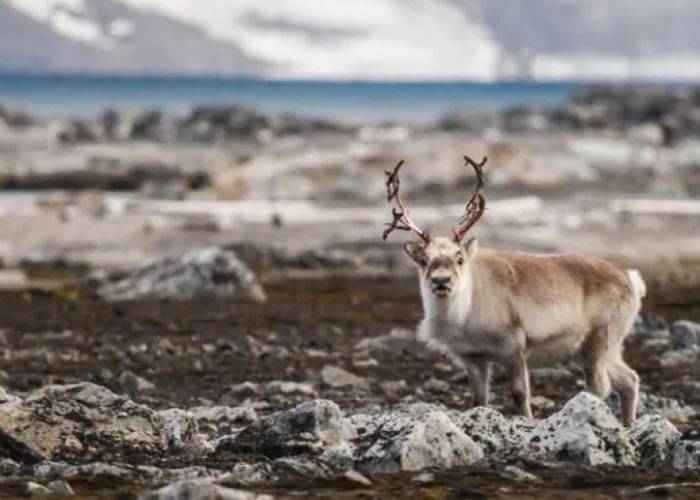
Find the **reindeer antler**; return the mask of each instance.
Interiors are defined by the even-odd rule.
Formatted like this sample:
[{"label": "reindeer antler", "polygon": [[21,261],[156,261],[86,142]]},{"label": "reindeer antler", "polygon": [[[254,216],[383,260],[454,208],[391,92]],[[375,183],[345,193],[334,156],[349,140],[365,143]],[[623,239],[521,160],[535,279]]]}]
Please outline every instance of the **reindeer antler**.
[{"label": "reindeer antler", "polygon": [[411,219],[409,211],[401,197],[399,192],[400,186],[399,171],[404,162],[402,159],[396,166],[393,171],[385,171],[386,178],[387,198],[388,202],[396,201],[398,208],[392,207],[392,214],[393,220],[385,224],[386,226],[382,236],[383,240],[386,240],[389,234],[394,230],[409,231],[415,232],[426,244],[430,239],[428,233],[420,229]]},{"label": "reindeer antler", "polygon": [[477,178],[477,185],[474,193],[468,202],[465,207],[465,213],[460,217],[458,226],[452,229],[455,242],[461,241],[463,237],[469,230],[481,217],[485,210],[486,200],[483,193],[484,187],[483,172],[482,168],[487,163],[487,157],[483,157],[479,164],[465,154],[464,158],[465,162],[465,166],[472,166],[476,172]]}]

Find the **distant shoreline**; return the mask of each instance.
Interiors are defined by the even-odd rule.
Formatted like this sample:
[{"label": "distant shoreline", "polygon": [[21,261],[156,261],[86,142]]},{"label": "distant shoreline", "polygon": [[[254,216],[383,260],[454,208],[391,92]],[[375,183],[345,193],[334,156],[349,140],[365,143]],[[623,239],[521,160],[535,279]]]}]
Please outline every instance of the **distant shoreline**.
[{"label": "distant shoreline", "polygon": [[[428,123],[453,110],[496,111],[515,106],[552,107],[562,104],[577,89],[605,82],[563,81],[559,82],[513,81],[489,82],[461,81],[416,81],[402,82],[380,81],[271,80],[246,77],[210,76],[73,74],[63,73],[38,74],[20,73],[0,73],[0,106],[21,109],[42,118],[65,117],[88,117],[107,109],[152,109],[181,114],[201,105],[227,106],[235,105],[253,108],[268,113],[289,113],[332,120],[377,122],[392,121]],[[688,86],[691,82],[627,82],[620,85],[648,86],[674,88]]]}]

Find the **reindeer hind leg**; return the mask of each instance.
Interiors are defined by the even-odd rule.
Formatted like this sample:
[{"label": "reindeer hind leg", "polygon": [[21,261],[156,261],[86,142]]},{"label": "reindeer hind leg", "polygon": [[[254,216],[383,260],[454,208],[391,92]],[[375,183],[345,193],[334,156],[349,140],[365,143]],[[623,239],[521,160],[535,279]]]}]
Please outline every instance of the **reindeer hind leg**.
[{"label": "reindeer hind leg", "polygon": [[607,397],[611,390],[611,383],[606,364],[609,355],[609,343],[608,326],[594,328],[582,346],[582,362],[586,383],[586,389],[593,394],[601,398]]}]

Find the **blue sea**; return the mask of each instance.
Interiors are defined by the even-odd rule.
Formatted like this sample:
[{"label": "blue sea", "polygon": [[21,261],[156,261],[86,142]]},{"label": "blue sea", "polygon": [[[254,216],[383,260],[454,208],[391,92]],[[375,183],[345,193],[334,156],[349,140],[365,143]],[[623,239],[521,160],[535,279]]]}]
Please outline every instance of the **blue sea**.
[{"label": "blue sea", "polygon": [[542,83],[526,82],[477,83],[471,82],[370,82],[280,81],[211,77],[145,77],[55,75],[0,75],[0,105],[24,109],[40,116],[90,116],[109,107],[136,109],[153,108],[182,113],[199,104],[240,104],[271,112],[288,112],[333,119],[354,120],[402,120],[420,122],[431,120],[454,108],[495,109],[516,105],[554,105],[563,101],[579,84],[571,82]]}]

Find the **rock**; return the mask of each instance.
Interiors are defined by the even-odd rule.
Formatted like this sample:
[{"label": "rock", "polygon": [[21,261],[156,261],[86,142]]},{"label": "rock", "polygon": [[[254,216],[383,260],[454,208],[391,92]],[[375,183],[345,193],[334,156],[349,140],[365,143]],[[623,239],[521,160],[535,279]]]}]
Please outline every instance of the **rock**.
[{"label": "rock", "polygon": [[245,397],[256,396],[260,393],[260,389],[259,384],[254,383],[249,381],[246,381],[241,383],[233,385],[229,387],[229,392],[234,395],[240,397]]},{"label": "rock", "polygon": [[271,345],[253,337],[252,335],[247,335],[246,338],[249,350],[252,355],[259,358],[267,356],[271,356],[277,358],[284,358],[289,357],[290,353],[286,347],[279,345]]},{"label": "rock", "polygon": [[431,467],[447,468],[473,464],[483,458],[483,453],[477,444],[449,419],[444,411],[430,411],[418,418],[408,418],[400,416],[386,416],[373,432],[364,433],[357,444],[356,463],[359,470],[374,474],[404,471],[417,471]]},{"label": "rock", "polygon": [[339,367],[327,365],[322,368],[320,376],[322,383],[327,386],[333,388],[346,388],[348,387],[361,390],[365,390],[369,389],[369,382],[366,380]]},{"label": "rock", "polygon": [[220,478],[224,473],[221,471],[204,468],[199,466],[175,468],[162,468],[153,466],[129,464],[125,465],[115,465],[98,462],[78,465],[72,465],[62,462],[44,462],[33,467],[31,472],[34,478],[41,481],[60,480],[79,482],[101,483],[120,482],[133,482],[136,477],[140,483],[165,484],[185,480],[197,480],[205,479],[212,480]]},{"label": "rock", "polygon": [[486,459],[501,461],[515,456],[520,448],[525,444],[529,433],[534,425],[519,417],[509,419],[493,408],[481,406],[473,408],[465,412],[452,414],[452,419],[464,433],[468,435],[483,451]]},{"label": "rock", "polygon": [[170,452],[179,452],[185,449],[194,451],[203,449],[202,443],[197,442],[198,430],[199,432],[197,421],[191,413],[181,409],[174,408],[157,412],[154,416],[157,420],[160,431],[162,447]]},{"label": "rock", "polygon": [[110,301],[131,300],[150,297],[159,299],[186,300],[202,296],[212,296],[218,298],[242,297],[263,303],[266,299],[265,292],[253,273],[232,251],[218,247],[207,247],[189,252],[178,258],[168,258],[155,262],[130,273],[121,280],[103,285],[98,292],[103,298]]},{"label": "rock", "polygon": [[68,482],[61,480],[56,480],[50,482],[47,486],[48,490],[55,496],[66,496],[66,497],[75,495],[74,491]]},{"label": "rock", "polygon": [[691,349],[700,345],[700,324],[685,320],[673,322],[670,332],[671,334],[671,346],[675,349]]},{"label": "rock", "polygon": [[635,444],[640,460],[640,465],[647,467],[655,467],[664,465],[670,462],[671,456],[675,445],[682,435],[676,428],[676,427],[663,417],[656,415],[645,415],[635,421],[629,431],[629,435]]},{"label": "rock", "polygon": [[356,467],[361,471],[371,473],[391,473],[401,471],[417,471],[431,467],[447,468],[456,466],[473,464],[483,458],[483,452],[476,443],[451,421],[447,413],[431,405],[418,404],[392,411],[385,411],[378,414],[363,414],[353,415],[350,419],[358,434],[355,444]]},{"label": "rock", "polygon": [[435,482],[435,476],[433,473],[427,472],[422,472],[411,479],[411,482],[421,484],[429,484]]},{"label": "rock", "polygon": [[124,370],[116,379],[114,385],[126,394],[132,397],[145,391],[149,391],[155,389],[156,386],[151,382],[144,378],[135,374],[128,370]]},{"label": "rock", "polygon": [[549,461],[566,461],[589,465],[618,465],[631,466],[637,463],[636,451],[622,424],[616,419],[606,404],[598,398],[587,392],[581,392],[573,398],[558,412],[539,422],[527,437],[527,442],[521,451],[521,455],[530,459]]},{"label": "rock", "polygon": [[176,121],[173,117],[158,110],[148,110],[139,114],[133,118],[129,135],[129,140],[167,141],[174,141],[177,137],[177,125]]},{"label": "rock", "polygon": [[455,109],[445,114],[437,121],[436,125],[438,129],[448,131],[461,130],[473,133],[483,133],[488,129],[496,126],[494,113],[472,110],[474,109]]},{"label": "rock", "polygon": [[271,381],[265,385],[266,392],[273,393],[277,393],[285,395],[299,395],[313,397],[317,396],[317,392],[314,388],[312,384],[289,381]]},{"label": "rock", "polygon": [[696,345],[692,347],[668,351],[662,354],[659,360],[660,364],[665,367],[672,367],[682,365],[691,365],[700,362],[700,345]]},{"label": "rock", "polygon": [[380,387],[383,393],[389,397],[393,398],[397,398],[408,392],[409,390],[408,384],[403,380],[399,380],[395,381],[386,381],[380,383]]},{"label": "rock", "polygon": [[539,478],[535,475],[528,472],[516,466],[512,465],[507,465],[503,470],[501,474],[503,478],[511,480],[520,482],[525,481],[539,481]]},{"label": "rock", "polygon": [[282,483],[298,483],[302,481],[307,482],[316,480],[321,481],[336,480],[343,476],[343,472],[319,459],[298,457],[284,457],[274,460],[252,464],[242,463],[237,463],[231,472],[222,477],[218,482],[223,485],[232,486],[272,485]]},{"label": "rock", "polygon": [[557,367],[534,368],[530,372],[533,383],[541,382],[540,381],[549,383],[568,382],[575,380],[575,375],[568,369],[562,366]]},{"label": "rock", "polygon": [[31,481],[26,484],[26,496],[33,498],[44,498],[52,496],[52,492],[46,487],[40,484]]},{"label": "rock", "polygon": [[[661,416],[667,419],[680,422],[686,422],[698,413],[693,407],[684,404],[676,399],[658,396],[641,391],[639,397],[636,416],[639,417],[652,414]],[[621,415],[621,409],[619,396],[616,393],[612,393],[606,400],[617,417]]]},{"label": "rock", "polygon": [[396,356],[409,357],[417,359],[427,359],[429,356],[429,352],[422,343],[418,341],[414,332],[410,330],[397,328],[392,330],[389,334],[361,340],[355,346],[355,351],[368,355],[379,356],[385,356],[388,354]]},{"label": "rock", "polygon": [[242,137],[252,137],[261,130],[270,128],[270,119],[254,110],[238,106],[200,106],[193,109],[189,116],[183,121],[179,132],[181,139],[208,142],[218,140]]},{"label": "rock", "polygon": [[436,394],[446,394],[450,392],[450,386],[448,382],[431,377],[429,380],[424,383],[424,389],[428,392]]},{"label": "rock", "polygon": [[2,458],[0,461],[0,476],[14,476],[18,475],[21,469],[21,465],[14,461],[8,458]]},{"label": "rock", "polygon": [[167,435],[167,431],[160,428],[156,412],[123,396],[119,396],[105,388],[91,383],[80,383],[71,385],[51,385],[36,391],[20,401],[0,406],[0,428],[6,456],[20,463],[33,464],[43,460],[64,460],[76,463],[83,463],[98,460],[137,463],[141,460],[149,460],[166,452],[168,448],[163,444],[163,436]]},{"label": "rock", "polygon": [[683,434],[678,442],[677,442],[673,451],[673,457],[672,461],[673,467],[677,469],[700,468],[700,431],[696,430],[692,430]]},{"label": "rock", "polygon": [[346,479],[352,482],[365,486],[370,486],[373,484],[371,480],[357,471],[352,469],[345,472],[343,476]]},{"label": "rock", "polygon": [[251,406],[244,406],[234,407],[223,406],[201,407],[193,407],[189,411],[196,421],[198,426],[201,430],[208,430],[219,435],[225,435],[240,431],[243,428],[257,421],[258,419],[256,412]]},{"label": "rock", "polygon": [[276,413],[253,424],[234,436],[226,436],[218,440],[215,453],[220,456],[247,454],[255,454],[270,458],[276,458],[309,454],[318,455],[335,446],[341,446],[354,436],[354,431],[336,404],[327,400],[312,400],[301,404],[292,409]]},{"label": "rock", "polygon": [[191,481],[181,481],[164,487],[152,492],[139,496],[139,500],[272,500],[273,496],[262,494],[257,494],[240,490],[232,489],[220,486],[210,481]]},{"label": "rock", "polygon": [[666,319],[660,316],[647,313],[641,313],[635,320],[633,328],[633,333],[636,335],[655,338],[668,338],[670,334],[669,329],[669,325]]}]

